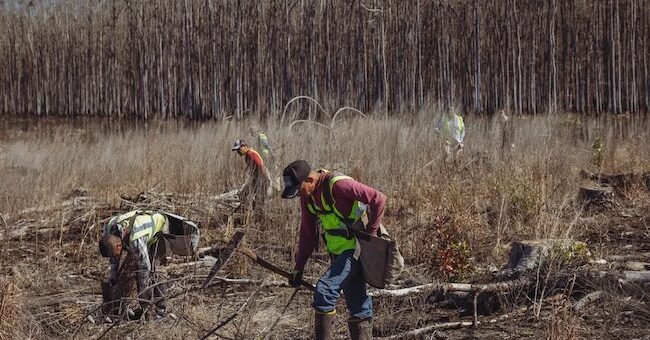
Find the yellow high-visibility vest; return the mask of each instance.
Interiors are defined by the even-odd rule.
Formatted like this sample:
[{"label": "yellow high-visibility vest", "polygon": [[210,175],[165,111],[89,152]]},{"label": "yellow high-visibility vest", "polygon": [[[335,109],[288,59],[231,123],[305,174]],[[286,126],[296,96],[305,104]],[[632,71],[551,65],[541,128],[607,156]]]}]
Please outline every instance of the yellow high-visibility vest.
[{"label": "yellow high-visibility vest", "polygon": [[111,228],[118,224],[122,226],[123,232],[129,233],[129,239],[131,242],[136,240],[145,236],[149,238],[147,242],[149,246],[155,242],[154,235],[155,235],[163,230],[167,223],[167,219],[165,215],[159,213],[145,212],[138,210],[134,210],[111,219],[107,225],[108,230],[110,233]]},{"label": "yellow high-visibility vest", "polygon": [[[351,225],[359,221],[366,210],[366,205],[358,201],[354,201],[351,211],[347,218],[335,207],[335,198],[332,193],[333,186],[337,181],[345,179],[352,179],[351,177],[341,174],[336,173],[331,175],[327,183],[322,183],[330,190],[323,190],[321,194],[321,202],[323,209],[318,208],[313,202],[313,198],[310,197],[307,207],[308,211],[317,216],[324,231],[324,236],[327,250],[333,254],[338,255],[347,250],[356,249],[356,240],[352,233],[348,229]],[[346,233],[349,237],[341,236]]]}]

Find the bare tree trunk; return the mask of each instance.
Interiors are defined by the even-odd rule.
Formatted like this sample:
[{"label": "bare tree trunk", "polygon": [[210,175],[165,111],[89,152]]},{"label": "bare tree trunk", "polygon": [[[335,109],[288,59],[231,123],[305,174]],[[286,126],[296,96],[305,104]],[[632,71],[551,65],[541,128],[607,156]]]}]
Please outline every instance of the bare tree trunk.
[{"label": "bare tree trunk", "polygon": [[381,15],[381,40],[383,72],[383,76],[384,86],[383,90],[384,94],[384,100],[385,118],[388,118],[389,108],[389,98],[390,90],[388,78],[387,52],[386,51],[387,47],[386,20],[387,13],[387,9],[383,5]]},{"label": "bare tree trunk", "polygon": [[555,21],[557,8],[556,4],[556,0],[551,0],[552,6],[550,13],[549,23],[549,27],[550,65],[550,71],[551,78],[549,82],[550,88],[549,86],[550,91],[549,95],[550,101],[549,109],[554,113],[557,109],[557,78],[556,51],[555,23]]},{"label": "bare tree trunk", "polygon": [[481,85],[481,60],[480,37],[481,30],[480,21],[480,4],[478,0],[474,1],[474,33],[475,37],[474,41],[475,47],[475,80],[474,103],[474,112],[482,112],[481,92],[482,94]]}]

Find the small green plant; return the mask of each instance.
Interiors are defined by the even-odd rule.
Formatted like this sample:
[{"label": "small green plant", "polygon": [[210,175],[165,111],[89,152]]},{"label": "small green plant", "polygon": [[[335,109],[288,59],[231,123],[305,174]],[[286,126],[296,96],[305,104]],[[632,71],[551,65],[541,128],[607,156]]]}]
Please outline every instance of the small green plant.
[{"label": "small green plant", "polygon": [[586,261],[592,257],[586,243],[582,242],[573,242],[569,248],[564,250],[559,253],[562,254],[562,259],[564,262],[577,261]]}]

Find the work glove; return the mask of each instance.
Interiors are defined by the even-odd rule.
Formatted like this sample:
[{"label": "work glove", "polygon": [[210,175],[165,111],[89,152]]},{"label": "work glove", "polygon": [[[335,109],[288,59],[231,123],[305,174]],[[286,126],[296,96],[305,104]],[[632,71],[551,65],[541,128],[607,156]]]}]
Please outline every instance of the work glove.
[{"label": "work glove", "polygon": [[303,272],[298,270],[294,270],[291,274],[290,278],[288,280],[288,284],[293,287],[297,287],[301,285],[300,284],[299,282],[302,280]]}]

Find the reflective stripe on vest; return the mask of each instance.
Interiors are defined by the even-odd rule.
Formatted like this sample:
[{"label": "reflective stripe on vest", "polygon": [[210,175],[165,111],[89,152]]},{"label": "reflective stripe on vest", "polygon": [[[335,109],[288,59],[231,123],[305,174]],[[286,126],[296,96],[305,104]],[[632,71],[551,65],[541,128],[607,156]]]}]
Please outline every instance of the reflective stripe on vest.
[{"label": "reflective stripe on vest", "polygon": [[[335,207],[335,198],[332,193],[333,186],[337,181],[345,179],[352,179],[351,177],[339,174],[333,174],[329,179],[328,184],[330,196],[328,200],[325,194],[325,189],[321,194],[321,202],[323,209],[318,208],[311,197],[306,207],[310,213],[317,215],[324,231],[324,236],[328,251],[333,254],[338,255],[347,250],[356,249],[356,241],[354,237],[348,238],[341,236],[331,234],[330,231],[337,231],[346,232],[348,227],[360,219],[366,209],[366,205],[358,201],[354,201],[351,211],[347,218]],[[328,203],[331,199],[331,205]]]},{"label": "reflective stripe on vest", "polygon": [[[105,234],[116,234],[119,230],[120,232],[124,231],[129,230],[134,219],[136,215],[144,213],[139,210],[134,210],[112,218],[105,227]],[[117,225],[120,225],[118,229]]]},{"label": "reflective stripe on vest", "polygon": [[150,244],[154,241],[154,235],[163,230],[165,223],[166,219],[164,215],[156,213],[157,214],[153,214],[141,215],[137,216],[134,221],[130,236],[130,241],[134,241],[140,238],[147,236],[148,238],[147,243]]},{"label": "reflective stripe on vest", "polygon": [[123,235],[123,233],[129,233],[129,241],[134,241],[144,236],[148,236],[147,244],[151,246],[155,241],[154,235],[159,232],[163,231],[167,223],[167,218],[163,214],[146,211],[135,210],[112,218],[105,227],[104,233],[107,234]]}]

